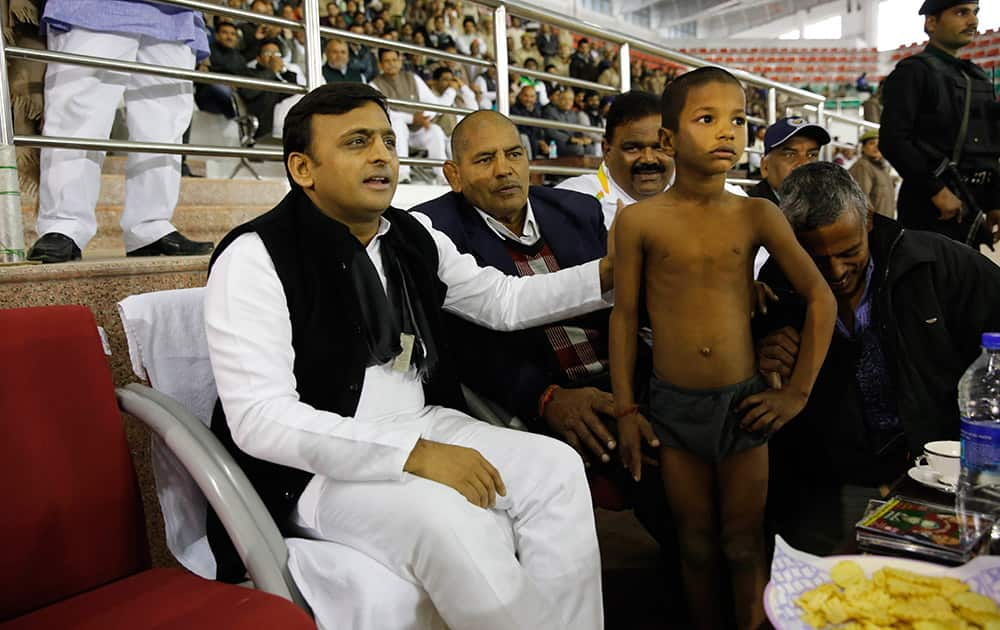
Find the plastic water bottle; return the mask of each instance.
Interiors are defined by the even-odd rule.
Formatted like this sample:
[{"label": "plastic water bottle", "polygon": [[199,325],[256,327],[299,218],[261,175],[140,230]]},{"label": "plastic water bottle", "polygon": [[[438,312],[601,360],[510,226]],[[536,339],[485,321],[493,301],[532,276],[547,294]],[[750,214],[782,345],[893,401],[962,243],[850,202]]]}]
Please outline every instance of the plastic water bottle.
[{"label": "plastic water bottle", "polygon": [[548,153],[548,159],[556,159],[558,156],[557,146],[555,140],[550,140],[549,144]]},{"label": "plastic water bottle", "polygon": [[[959,383],[958,397],[961,419],[961,470],[956,493],[956,512],[972,518],[972,527],[964,528],[963,535],[979,537],[989,525],[981,515],[994,519],[1000,518],[1000,333],[983,333],[982,338],[983,352],[964,374]],[[991,547],[994,554],[1000,551],[1000,525],[993,526]]]}]

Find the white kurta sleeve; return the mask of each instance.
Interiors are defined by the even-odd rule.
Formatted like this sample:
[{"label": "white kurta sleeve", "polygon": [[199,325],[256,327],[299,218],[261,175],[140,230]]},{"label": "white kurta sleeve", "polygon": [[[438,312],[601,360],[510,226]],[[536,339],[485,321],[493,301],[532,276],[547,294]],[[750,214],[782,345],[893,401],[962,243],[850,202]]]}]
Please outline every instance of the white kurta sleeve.
[{"label": "white kurta sleeve", "polygon": [[[414,75],[415,83],[417,88],[418,100],[423,103],[441,104],[440,99],[429,87],[419,75]],[[436,112],[427,111],[422,113],[431,120],[439,114]]]},{"label": "white kurta sleeve", "polygon": [[294,358],[291,324],[283,288],[262,240],[254,233],[240,236],[217,260],[207,283],[205,307],[205,323],[210,356],[218,391],[235,444],[254,457],[337,479],[357,481],[401,479],[403,466],[427,423],[422,414],[402,414],[369,421],[361,421],[317,409],[300,401],[293,372]]},{"label": "white kurta sleeve", "polygon": [[492,329],[505,331],[528,328],[551,322],[559,321],[610,306],[600,292],[599,259],[554,273],[523,277],[509,276],[492,267],[480,267],[471,255],[460,253],[447,235],[433,228],[430,218],[417,211],[411,215],[424,225],[435,241],[439,255],[438,276],[448,287],[444,305],[445,309],[459,316]]}]

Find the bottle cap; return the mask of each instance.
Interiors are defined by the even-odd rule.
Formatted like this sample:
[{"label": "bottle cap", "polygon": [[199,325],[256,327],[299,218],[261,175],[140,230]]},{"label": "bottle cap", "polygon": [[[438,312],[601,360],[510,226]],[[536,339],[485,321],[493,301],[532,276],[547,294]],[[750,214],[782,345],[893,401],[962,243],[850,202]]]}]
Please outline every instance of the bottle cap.
[{"label": "bottle cap", "polygon": [[1000,350],[1000,333],[993,332],[982,333],[982,345],[985,349],[992,350]]}]

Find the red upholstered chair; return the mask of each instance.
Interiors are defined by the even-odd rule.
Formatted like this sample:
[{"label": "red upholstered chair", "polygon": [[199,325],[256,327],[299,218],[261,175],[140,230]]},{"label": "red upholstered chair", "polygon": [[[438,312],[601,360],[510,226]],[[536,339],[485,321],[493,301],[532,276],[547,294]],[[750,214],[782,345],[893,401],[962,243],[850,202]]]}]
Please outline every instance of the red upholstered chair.
[{"label": "red upholstered chair", "polygon": [[0,490],[4,497],[4,513],[0,521],[0,584],[0,630],[113,630],[157,627],[164,630],[260,628],[315,629],[315,624],[303,610],[282,598],[259,591],[204,580],[181,569],[151,569],[141,502],[108,365],[92,314],[83,306],[52,307],[0,310],[0,431]]}]

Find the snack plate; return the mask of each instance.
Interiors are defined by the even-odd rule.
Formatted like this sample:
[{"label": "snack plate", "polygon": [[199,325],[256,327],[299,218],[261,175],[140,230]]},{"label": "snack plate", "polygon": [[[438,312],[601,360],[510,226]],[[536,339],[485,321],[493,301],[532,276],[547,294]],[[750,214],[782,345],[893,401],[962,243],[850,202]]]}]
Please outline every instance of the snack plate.
[{"label": "snack plate", "polygon": [[777,630],[812,630],[801,618],[803,610],[794,602],[800,595],[830,580],[830,569],[842,560],[853,560],[861,567],[869,578],[878,569],[888,566],[915,572],[930,576],[951,576],[965,581],[974,591],[985,595],[1000,603],[1000,556],[980,556],[959,567],[947,567],[927,562],[893,557],[869,555],[852,555],[819,557],[792,548],[780,536],[776,536],[774,556],[771,569],[771,576],[764,593],[765,610],[768,618]]}]

